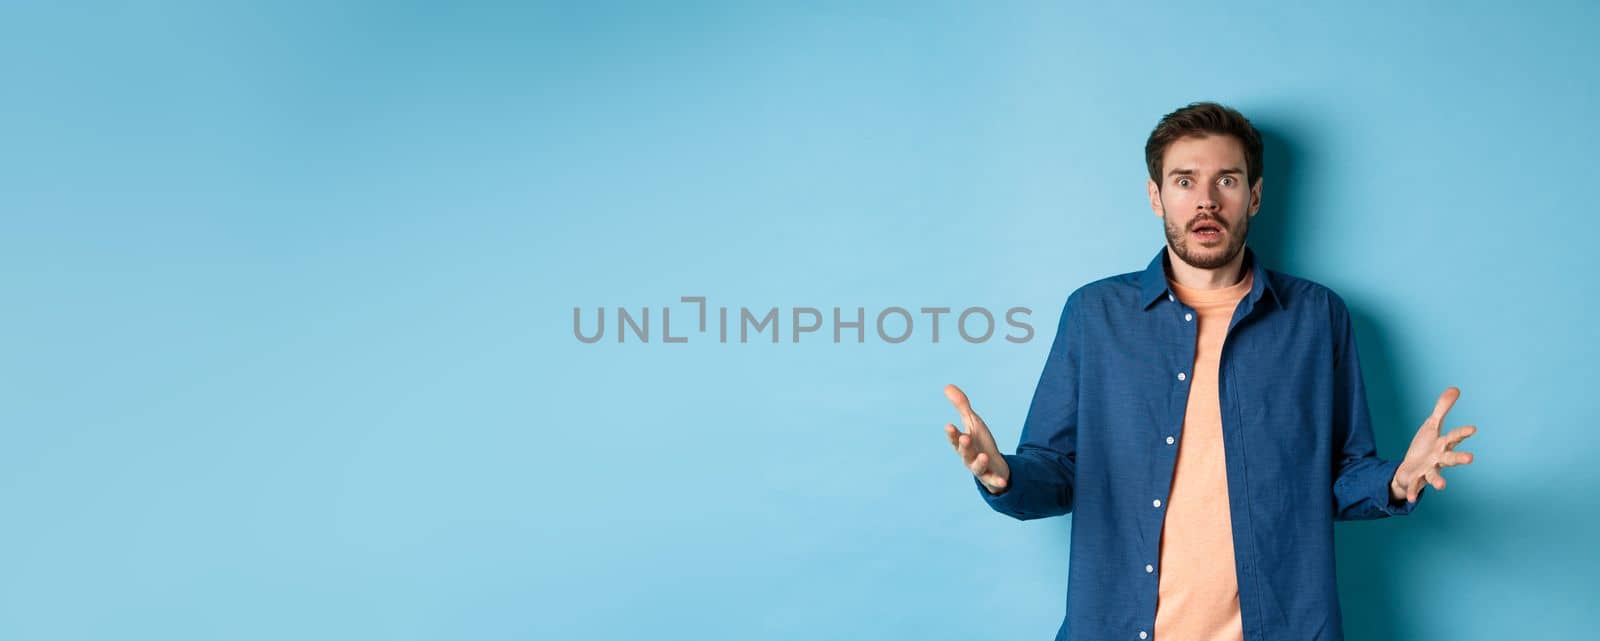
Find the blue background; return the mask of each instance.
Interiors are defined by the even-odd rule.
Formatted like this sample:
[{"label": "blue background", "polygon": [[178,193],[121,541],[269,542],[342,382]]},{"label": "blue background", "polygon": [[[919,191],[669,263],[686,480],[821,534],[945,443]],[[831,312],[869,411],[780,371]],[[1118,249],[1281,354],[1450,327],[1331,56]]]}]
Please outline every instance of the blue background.
[{"label": "blue background", "polygon": [[[1446,424],[1480,426],[1464,448],[1478,455],[1408,517],[1338,525],[1341,591],[1350,639],[1572,638],[1592,630],[1596,467],[1595,195],[1597,11],[1593,4],[1331,3],[1317,10],[1248,3],[1115,7],[1059,3],[542,4],[264,3],[10,3],[0,11],[0,270],[5,355],[0,360],[0,638],[1047,639],[1062,616],[1070,517],[1021,523],[988,511],[940,431],[956,417],[939,390],[958,382],[1011,452],[1067,292],[1104,275],[1142,268],[1163,240],[1145,197],[1142,143],[1159,116],[1192,100],[1217,99],[1249,115],[1268,138],[1264,205],[1249,240],[1273,267],[1333,286],[1352,306],[1383,457],[1397,458],[1446,385],[1464,392]],[[674,307],[674,335],[692,327],[680,296],[707,296],[712,307],[1031,307],[1032,342],[929,340],[832,344],[827,327],[797,343],[660,343],[578,342],[572,308]]]}]

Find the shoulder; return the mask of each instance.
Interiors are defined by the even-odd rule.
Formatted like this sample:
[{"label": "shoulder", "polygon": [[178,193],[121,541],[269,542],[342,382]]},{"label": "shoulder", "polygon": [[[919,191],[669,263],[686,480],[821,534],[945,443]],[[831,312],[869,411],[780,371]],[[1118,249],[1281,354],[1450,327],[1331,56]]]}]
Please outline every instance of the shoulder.
[{"label": "shoulder", "polygon": [[1344,354],[1354,342],[1355,334],[1351,313],[1344,299],[1330,287],[1316,281],[1279,272],[1268,270],[1269,276],[1273,279],[1274,291],[1280,294],[1290,322],[1313,331],[1315,335],[1326,337],[1334,356],[1334,363],[1342,362]]},{"label": "shoulder", "polygon": [[1321,317],[1336,321],[1347,320],[1349,315],[1348,308],[1343,298],[1329,286],[1311,279],[1269,269],[1266,271],[1272,283],[1274,293],[1279,296],[1286,309],[1298,310],[1300,316],[1307,319]]},{"label": "shoulder", "polygon": [[1066,306],[1068,310],[1105,309],[1139,304],[1141,271],[1134,271],[1104,277],[1085,284],[1072,291],[1067,298]]}]

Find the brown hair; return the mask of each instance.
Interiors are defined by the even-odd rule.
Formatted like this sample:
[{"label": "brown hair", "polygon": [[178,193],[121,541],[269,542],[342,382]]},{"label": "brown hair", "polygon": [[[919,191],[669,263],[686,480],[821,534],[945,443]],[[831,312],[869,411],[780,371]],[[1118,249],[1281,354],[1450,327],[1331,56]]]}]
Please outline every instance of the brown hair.
[{"label": "brown hair", "polygon": [[1188,136],[1222,135],[1233,136],[1243,147],[1247,168],[1247,185],[1253,187],[1262,174],[1263,144],[1257,131],[1244,116],[1234,109],[1212,102],[1195,102],[1165,115],[1151,132],[1145,147],[1145,155],[1150,177],[1160,189],[1162,182],[1162,161],[1165,152],[1173,142]]}]

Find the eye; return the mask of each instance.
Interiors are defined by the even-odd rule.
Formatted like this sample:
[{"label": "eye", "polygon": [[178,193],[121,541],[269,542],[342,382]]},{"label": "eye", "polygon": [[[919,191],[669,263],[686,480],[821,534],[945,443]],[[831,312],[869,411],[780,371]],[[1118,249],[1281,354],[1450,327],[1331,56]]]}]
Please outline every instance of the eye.
[{"label": "eye", "polygon": [[1188,187],[1190,182],[1189,178],[1184,177],[1177,180],[1177,185],[1184,187]]},{"label": "eye", "polygon": [[1236,181],[1233,176],[1224,176],[1221,180],[1223,186],[1228,187],[1233,186]]}]

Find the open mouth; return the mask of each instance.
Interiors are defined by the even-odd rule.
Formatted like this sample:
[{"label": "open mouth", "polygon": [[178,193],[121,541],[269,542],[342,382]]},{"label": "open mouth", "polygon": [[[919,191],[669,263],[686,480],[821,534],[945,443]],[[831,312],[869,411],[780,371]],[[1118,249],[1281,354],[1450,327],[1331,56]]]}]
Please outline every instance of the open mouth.
[{"label": "open mouth", "polygon": [[1220,238],[1222,231],[1221,227],[1213,223],[1201,223],[1193,228],[1192,233],[1201,240],[1206,242],[1213,241]]}]

